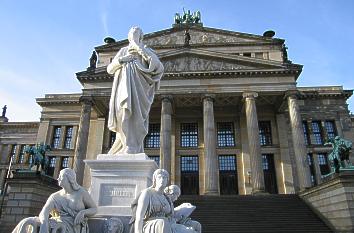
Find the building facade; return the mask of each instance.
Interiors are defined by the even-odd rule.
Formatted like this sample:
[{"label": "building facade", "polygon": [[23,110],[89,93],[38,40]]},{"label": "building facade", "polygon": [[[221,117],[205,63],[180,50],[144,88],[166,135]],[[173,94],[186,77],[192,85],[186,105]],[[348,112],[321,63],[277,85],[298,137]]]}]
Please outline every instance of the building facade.
[{"label": "building facade", "polygon": [[[178,24],[168,29],[144,35],[144,43],[155,50],[164,65],[165,71],[151,109],[149,133],[145,139],[145,153],[171,174],[171,182],[181,186],[182,194],[207,195],[249,194],[259,192],[287,194],[294,193],[322,182],[322,176],[330,172],[327,155],[331,148],[323,145],[326,140],[338,135],[354,142],[354,117],[350,115],[346,101],[352,94],[352,90],[346,90],[339,86],[315,87],[296,87],[303,66],[289,62],[284,41],[266,33],[262,35],[254,35],[205,27],[200,24]],[[48,174],[57,178],[59,170],[66,167],[73,167],[86,188],[90,186],[90,171],[84,163],[84,159],[95,159],[98,154],[107,153],[115,138],[115,134],[107,129],[109,105],[113,77],[106,72],[106,68],[121,47],[127,46],[128,40],[107,43],[94,49],[98,57],[97,65],[75,75],[83,88],[81,93],[48,95],[35,99],[42,109],[40,122],[0,122],[1,185],[4,180],[11,156],[14,162],[12,169],[19,169],[27,166],[28,159],[23,152],[24,146],[44,142],[53,148],[47,153],[49,160]]]}]

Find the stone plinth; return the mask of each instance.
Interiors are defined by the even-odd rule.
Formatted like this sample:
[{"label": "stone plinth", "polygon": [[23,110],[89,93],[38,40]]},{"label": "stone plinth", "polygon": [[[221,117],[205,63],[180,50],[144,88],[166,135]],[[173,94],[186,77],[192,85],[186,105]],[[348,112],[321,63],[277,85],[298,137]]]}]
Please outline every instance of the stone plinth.
[{"label": "stone plinth", "polygon": [[5,207],[3,210],[3,215],[1,219],[0,232],[7,232],[4,228],[9,229],[13,229],[19,221],[27,217],[38,216],[41,210],[49,196],[53,193],[59,190],[61,188],[57,185],[57,181],[51,177],[39,174],[33,171],[21,171],[19,172],[15,172],[13,178],[8,180],[9,189],[9,193],[7,202]]},{"label": "stone plinth", "polygon": [[318,212],[335,228],[336,232],[354,232],[354,173],[352,170],[351,172],[347,171],[334,176],[334,178],[319,185],[302,192],[299,195],[311,206]]},{"label": "stone plinth", "polygon": [[143,153],[139,154],[129,155],[107,155],[101,154],[97,156],[97,160],[85,160],[85,163],[89,166],[91,174],[91,184],[90,193],[93,199],[96,203],[98,207],[98,212],[96,216],[131,216],[131,203],[141,191],[151,185],[153,172],[158,168],[155,162],[151,160]]}]

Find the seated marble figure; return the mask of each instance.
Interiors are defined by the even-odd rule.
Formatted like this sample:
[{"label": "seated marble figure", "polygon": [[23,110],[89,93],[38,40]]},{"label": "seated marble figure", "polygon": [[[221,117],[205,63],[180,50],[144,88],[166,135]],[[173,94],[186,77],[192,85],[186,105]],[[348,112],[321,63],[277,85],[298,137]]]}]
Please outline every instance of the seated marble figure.
[{"label": "seated marble figure", "polygon": [[15,228],[12,233],[60,233],[87,233],[88,231],[87,217],[93,216],[97,212],[97,208],[89,193],[82,187],[77,184],[75,172],[72,169],[66,168],[61,170],[58,179],[58,184],[62,189],[50,195],[38,217],[31,217],[23,219]]},{"label": "seated marble figure", "polygon": [[[172,215],[174,222],[180,225],[183,225],[188,228],[192,229],[197,232],[201,233],[201,224],[198,222],[190,218],[191,213],[197,208],[193,205],[189,203],[182,203],[182,204],[174,208],[173,215]],[[168,198],[169,197],[170,201],[173,203],[178,199],[181,193],[179,186],[175,185],[171,185],[167,187],[166,187],[164,191],[164,192]],[[176,226],[179,227],[181,226]]]},{"label": "seated marble figure", "polygon": [[142,191],[138,197],[133,201],[132,206],[132,218],[130,222],[131,227],[130,229],[130,233],[198,233],[194,229],[178,223],[174,220],[173,215],[174,208],[171,199],[164,192],[164,190],[167,186],[169,175],[167,171],[162,169],[157,169],[153,175],[153,182],[152,186]]}]

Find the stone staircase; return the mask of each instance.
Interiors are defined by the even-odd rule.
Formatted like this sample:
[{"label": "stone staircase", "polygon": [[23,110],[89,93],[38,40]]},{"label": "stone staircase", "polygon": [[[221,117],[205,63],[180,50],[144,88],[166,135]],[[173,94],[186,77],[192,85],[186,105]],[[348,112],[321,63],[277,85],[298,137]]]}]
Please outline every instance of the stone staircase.
[{"label": "stone staircase", "polygon": [[271,233],[279,232],[286,233],[290,232],[317,233],[333,232],[297,195],[260,195],[256,196],[248,195],[238,196],[181,196],[175,205],[176,206],[184,202],[189,202],[198,207],[192,214],[192,218],[200,222],[203,228],[202,233],[217,233],[260,232],[260,233],[267,232]]}]

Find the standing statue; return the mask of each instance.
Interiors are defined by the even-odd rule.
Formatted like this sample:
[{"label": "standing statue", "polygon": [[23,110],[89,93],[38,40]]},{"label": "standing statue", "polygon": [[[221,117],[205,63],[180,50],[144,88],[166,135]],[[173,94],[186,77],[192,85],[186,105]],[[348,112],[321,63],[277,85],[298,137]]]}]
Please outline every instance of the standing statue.
[{"label": "standing statue", "polygon": [[159,89],[160,80],[163,74],[163,66],[154,51],[144,46],[143,41],[143,31],[138,27],[132,27],[128,34],[129,46],[121,48],[107,68],[107,72],[114,75],[112,90],[109,107],[108,128],[112,131],[117,133],[116,139],[108,154],[129,154],[144,153],[143,141],[148,132],[149,120],[149,113],[154,97],[155,91]]},{"label": "standing statue", "polygon": [[340,169],[347,168],[351,167],[350,158],[349,159],[350,151],[352,148],[352,143],[349,141],[339,137],[340,136],[336,136],[334,139],[330,139],[324,144],[327,145],[331,145],[332,147],[332,151],[328,156],[333,172],[338,173],[340,172]]},{"label": "standing statue", "polygon": [[129,224],[131,224],[130,233],[197,233],[193,228],[177,223],[174,218],[174,209],[173,204],[171,200],[164,191],[168,183],[169,175],[167,171],[163,169],[157,169],[153,175],[153,185],[150,187],[142,191],[138,197],[133,201],[132,206],[132,217]]},{"label": "standing statue", "polygon": [[3,105],[5,106],[2,108],[2,117],[6,117],[7,105]]},{"label": "standing statue", "polygon": [[91,69],[95,69],[96,67],[97,59],[97,55],[95,51],[93,51],[91,56],[90,59],[90,64],[89,68]]},{"label": "standing statue", "polygon": [[190,34],[188,30],[189,29],[185,30],[184,36],[185,36],[184,46],[188,47],[191,39],[191,38]]},{"label": "standing statue", "polygon": [[[62,189],[54,193],[48,198],[38,217],[31,217],[23,219],[11,233],[38,233],[88,233],[87,217],[93,216],[97,212],[97,208],[89,193],[82,187],[77,184],[75,172],[72,169],[66,168],[61,170],[58,179],[58,184]],[[25,230],[31,225],[34,230],[30,231]],[[51,214],[52,218],[49,218]]]}]

